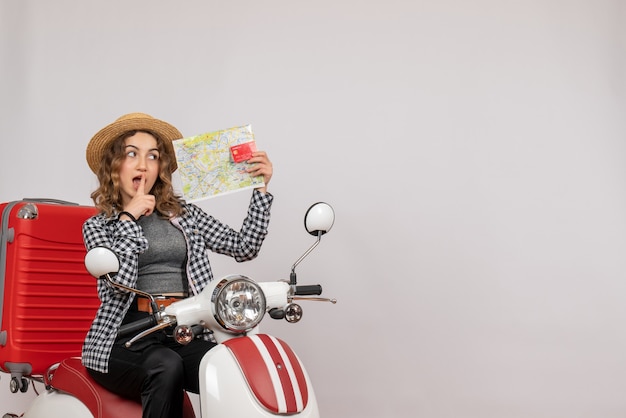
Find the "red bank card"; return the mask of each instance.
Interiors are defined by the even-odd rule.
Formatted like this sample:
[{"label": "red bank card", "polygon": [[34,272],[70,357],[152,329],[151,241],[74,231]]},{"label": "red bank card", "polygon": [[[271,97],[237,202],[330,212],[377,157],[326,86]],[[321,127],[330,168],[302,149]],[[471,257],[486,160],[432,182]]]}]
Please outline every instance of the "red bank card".
[{"label": "red bank card", "polygon": [[231,146],[230,149],[233,160],[236,164],[244,161],[246,161],[252,157],[252,153],[256,151],[256,146],[255,142],[248,142],[240,144]]}]

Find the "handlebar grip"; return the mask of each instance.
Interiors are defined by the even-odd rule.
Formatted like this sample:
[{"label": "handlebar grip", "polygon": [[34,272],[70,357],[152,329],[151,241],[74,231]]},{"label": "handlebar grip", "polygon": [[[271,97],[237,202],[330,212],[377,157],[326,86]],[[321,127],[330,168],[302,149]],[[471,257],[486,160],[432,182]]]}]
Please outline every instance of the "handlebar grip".
[{"label": "handlebar grip", "polygon": [[321,295],[322,293],[322,286],[320,285],[297,285],[295,288],[295,295],[302,296]]},{"label": "handlebar grip", "polygon": [[193,325],[191,328],[194,338],[204,333],[205,329],[205,327],[204,326],[200,324],[195,324],[197,325]]},{"label": "handlebar grip", "polygon": [[153,326],[157,324],[157,322],[154,316],[152,315],[147,317],[121,326],[118,332],[118,337],[123,337],[140,332]]}]

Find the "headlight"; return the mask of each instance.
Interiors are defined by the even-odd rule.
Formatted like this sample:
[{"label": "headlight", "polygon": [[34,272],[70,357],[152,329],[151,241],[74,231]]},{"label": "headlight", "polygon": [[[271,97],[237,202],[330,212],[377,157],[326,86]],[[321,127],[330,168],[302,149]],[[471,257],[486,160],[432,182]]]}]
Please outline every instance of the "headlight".
[{"label": "headlight", "polygon": [[235,275],[237,276],[229,276],[221,280],[214,290],[211,298],[215,318],[222,327],[232,332],[238,333],[242,333],[255,327],[262,319],[266,310],[266,303],[265,296],[260,286],[255,282],[244,276]]}]

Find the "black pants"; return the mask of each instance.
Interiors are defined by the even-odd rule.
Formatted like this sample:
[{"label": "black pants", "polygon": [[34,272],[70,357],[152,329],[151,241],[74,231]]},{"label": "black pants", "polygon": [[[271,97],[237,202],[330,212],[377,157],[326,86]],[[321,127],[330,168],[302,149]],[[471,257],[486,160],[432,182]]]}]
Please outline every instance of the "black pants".
[{"label": "black pants", "polygon": [[109,373],[102,373],[88,369],[90,374],[98,383],[112,392],[124,397],[141,401],[144,418],[177,418],[182,417],[184,390],[195,393],[199,393],[199,381],[198,374],[200,361],[206,352],[216,345],[211,342],[197,339],[185,346],[181,346],[162,333],[148,338],[147,341],[140,341],[136,347],[127,348],[119,342],[115,344],[109,360]]}]

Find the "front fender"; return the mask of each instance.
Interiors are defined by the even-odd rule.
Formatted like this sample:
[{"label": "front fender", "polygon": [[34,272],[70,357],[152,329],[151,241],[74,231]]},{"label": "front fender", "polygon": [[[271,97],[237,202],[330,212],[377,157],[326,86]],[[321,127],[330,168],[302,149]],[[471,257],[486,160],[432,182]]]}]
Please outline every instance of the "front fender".
[{"label": "front fender", "polygon": [[264,334],[249,336],[231,339],[209,351],[202,360],[200,367],[200,399],[201,409],[216,417],[235,417],[248,418],[253,416],[266,417],[285,415],[316,418],[319,414],[315,395],[308,374],[295,354],[286,343],[274,337]]}]

